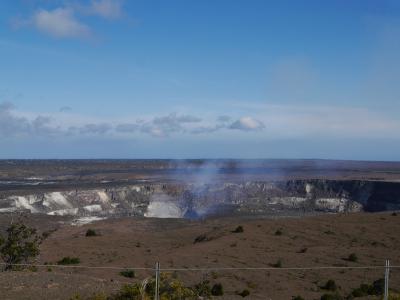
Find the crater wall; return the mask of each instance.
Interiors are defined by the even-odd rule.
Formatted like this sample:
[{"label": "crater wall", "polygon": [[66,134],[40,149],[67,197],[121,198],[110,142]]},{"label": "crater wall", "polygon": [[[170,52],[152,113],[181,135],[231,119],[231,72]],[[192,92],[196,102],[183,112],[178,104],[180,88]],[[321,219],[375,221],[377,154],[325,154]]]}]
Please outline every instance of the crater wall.
[{"label": "crater wall", "polygon": [[314,212],[321,212],[332,213],[366,211],[370,212],[400,209],[400,182],[367,181],[353,180],[346,181],[334,180],[321,180],[258,181],[236,182],[222,182],[209,184],[171,183],[134,184],[124,186],[56,191],[37,190],[17,195],[0,195],[0,213],[5,213],[22,211],[52,215],[70,215],[82,217],[95,216],[99,217],[124,216],[191,218],[205,217],[215,215],[242,214],[249,215],[293,213],[299,214]]}]

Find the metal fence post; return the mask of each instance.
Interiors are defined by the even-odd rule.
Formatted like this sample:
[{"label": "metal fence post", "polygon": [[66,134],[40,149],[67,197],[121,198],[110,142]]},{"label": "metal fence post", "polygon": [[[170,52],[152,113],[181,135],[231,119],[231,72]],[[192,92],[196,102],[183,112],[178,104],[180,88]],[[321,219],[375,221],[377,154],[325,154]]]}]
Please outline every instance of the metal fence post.
[{"label": "metal fence post", "polygon": [[389,280],[390,266],[390,262],[391,261],[387,260],[385,262],[385,278],[384,295],[384,300],[388,300],[389,294]]},{"label": "metal fence post", "polygon": [[156,266],[155,271],[156,271],[155,278],[155,293],[154,300],[159,300],[159,293],[160,277],[160,263],[158,262],[156,262]]}]

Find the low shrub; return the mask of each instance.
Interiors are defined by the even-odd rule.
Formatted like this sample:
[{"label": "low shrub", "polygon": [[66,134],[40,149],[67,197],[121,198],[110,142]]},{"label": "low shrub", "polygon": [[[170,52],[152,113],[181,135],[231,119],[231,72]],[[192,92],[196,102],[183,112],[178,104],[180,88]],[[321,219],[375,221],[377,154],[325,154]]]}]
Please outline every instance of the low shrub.
[{"label": "low shrub", "polygon": [[43,240],[48,238],[50,235],[56,231],[56,229],[51,229],[53,230],[50,230],[42,232],[42,238]]},{"label": "low shrub", "polygon": [[231,232],[236,233],[243,233],[244,231],[243,227],[242,226],[238,226],[234,231]]},{"label": "low shrub", "polygon": [[281,268],[282,266],[282,260],[280,259],[275,263],[270,265],[273,267],[277,268]]},{"label": "low shrub", "polygon": [[124,277],[129,278],[134,278],[135,276],[135,271],[130,269],[126,269],[126,270],[121,271],[119,274]]},{"label": "low shrub", "polygon": [[215,283],[211,289],[211,295],[216,296],[222,296],[224,294],[223,289],[223,288],[222,284],[218,283],[216,285]]},{"label": "low shrub", "polygon": [[325,234],[330,235],[334,235],[335,233],[334,232],[330,230],[328,230],[324,231]]},{"label": "low shrub", "polygon": [[322,288],[329,291],[335,291],[337,290],[337,286],[334,280],[331,279],[326,282],[326,283]]},{"label": "low shrub", "polygon": [[[175,278],[174,274],[166,273],[160,273],[160,299],[170,300],[187,299],[185,300],[207,299],[211,299],[212,296],[223,296],[223,289],[221,283],[214,284],[212,288],[210,288],[210,282],[207,280],[202,281],[194,287],[186,287],[180,279]],[[120,290],[115,293],[110,295],[96,294],[90,297],[82,297],[78,294],[69,300],[134,300],[145,299],[149,300],[153,298],[155,291],[155,278],[153,277],[148,280],[146,285],[142,287],[141,283],[125,284]],[[237,294],[245,297],[249,295],[249,291],[245,290],[242,292]]]},{"label": "low shrub", "polygon": [[382,295],[384,292],[385,281],[382,277],[381,279],[375,280],[372,285],[372,291],[374,295]]},{"label": "low shrub", "polygon": [[275,231],[275,235],[277,236],[281,236],[283,233],[281,229],[279,229]]},{"label": "low shrub", "polygon": [[358,258],[356,254],[355,253],[351,253],[348,257],[347,260],[351,262],[357,262],[358,260]]},{"label": "low shrub", "polygon": [[305,300],[303,297],[299,296],[294,296],[293,295],[292,300]]},{"label": "low shrub", "polygon": [[207,280],[203,280],[203,281],[195,285],[194,290],[195,290],[197,295],[203,297],[210,297],[212,293],[211,291],[210,282]]},{"label": "low shrub", "polygon": [[194,244],[202,242],[205,242],[211,240],[204,234],[200,234],[202,235],[197,236],[194,241]]},{"label": "low shrub", "polygon": [[92,229],[88,229],[86,232],[86,237],[89,237],[98,236],[97,232],[96,231]]},{"label": "low shrub", "polygon": [[29,265],[28,270],[32,272],[37,272],[38,270],[39,269],[35,266],[30,266]]},{"label": "low shrub", "polygon": [[212,270],[211,275],[213,279],[217,279],[219,276],[217,272],[213,271]]},{"label": "low shrub", "polygon": [[320,299],[323,300],[342,300],[345,299],[338,294],[323,294]]},{"label": "low shrub", "polygon": [[258,286],[256,283],[249,281],[247,283],[247,287],[252,289],[256,289]]},{"label": "low shrub", "polygon": [[128,285],[124,285],[118,293],[110,297],[108,297],[108,299],[113,300],[123,300],[136,299],[140,299],[138,298],[141,294],[140,289],[140,285],[138,284],[126,284]]},{"label": "low shrub", "polygon": [[376,295],[378,296],[383,294],[384,290],[384,279],[382,278],[377,280],[376,280],[371,284],[362,284],[357,288],[352,291],[351,294],[354,298],[360,297],[364,297],[370,295]]},{"label": "low shrub", "polygon": [[243,290],[243,291],[239,293],[238,291],[237,294],[238,295],[244,298],[245,297],[249,296],[250,295],[250,291],[246,289]]},{"label": "low shrub", "polygon": [[93,294],[93,295],[88,297],[87,300],[108,300],[107,296],[103,293],[95,293],[97,294]]},{"label": "low shrub", "polygon": [[371,294],[372,286],[367,284],[362,284],[357,288],[355,289],[351,292],[351,296],[355,297],[355,298],[359,297],[363,297],[367,296]]},{"label": "low shrub", "polygon": [[67,265],[78,264],[80,263],[80,259],[76,257],[70,257],[68,256],[63,258],[56,263],[59,265]]}]

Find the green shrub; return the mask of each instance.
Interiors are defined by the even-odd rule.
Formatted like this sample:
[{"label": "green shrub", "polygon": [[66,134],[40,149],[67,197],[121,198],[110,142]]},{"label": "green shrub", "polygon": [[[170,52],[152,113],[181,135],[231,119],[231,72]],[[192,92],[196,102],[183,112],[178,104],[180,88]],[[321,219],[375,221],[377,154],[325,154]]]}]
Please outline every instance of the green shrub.
[{"label": "green shrub", "polygon": [[195,285],[195,290],[198,295],[198,296],[205,297],[210,297],[211,295],[211,291],[210,282],[207,280],[205,280]]},{"label": "green shrub", "polygon": [[372,285],[365,284],[361,284],[360,287],[359,287],[355,289],[351,292],[351,295],[356,298],[359,297],[364,297],[370,295],[371,295]]},{"label": "green shrub", "polygon": [[[193,288],[184,286],[182,282],[175,277],[174,274],[164,273],[160,273],[160,299],[165,300],[179,300],[183,299],[190,300],[196,300],[200,297],[205,300],[211,298],[211,291],[208,281],[203,281],[196,286],[198,289],[199,293]],[[117,293],[107,296],[101,293],[87,298],[83,298],[78,294],[69,300],[140,300],[144,299],[149,300],[153,299],[155,290],[155,279],[153,276],[146,284],[145,289],[140,283],[128,284],[124,285]],[[218,283],[212,287],[218,295],[222,292],[222,286],[218,287]]]},{"label": "green shrub", "polygon": [[242,297],[246,297],[250,295],[250,291],[246,289],[243,290],[243,291],[239,293],[238,291],[237,294],[238,295],[240,295]]},{"label": "green shrub", "polygon": [[41,242],[41,238],[36,234],[36,229],[31,228],[19,222],[11,225],[6,231],[7,235],[4,239],[0,234],[0,258],[4,261],[5,265],[5,270],[17,270],[24,269],[24,266],[14,266],[17,264],[27,264],[32,259],[39,255],[39,246]]},{"label": "green shrub", "polygon": [[339,294],[323,294],[320,299],[323,300],[343,300],[343,296],[342,298]]},{"label": "green shrub", "polygon": [[51,234],[57,230],[58,229],[53,229],[51,230],[50,230],[42,232],[42,238],[43,240],[48,238]]},{"label": "green shrub", "polygon": [[281,268],[282,266],[282,260],[280,259],[275,263],[270,265],[273,267],[277,268]]},{"label": "green shrub", "polygon": [[204,234],[200,234],[202,235],[197,236],[194,241],[194,244],[202,242],[205,242],[211,240]]},{"label": "green shrub", "polygon": [[382,295],[384,292],[385,281],[382,277],[381,279],[375,280],[372,285],[372,291],[373,295]]},{"label": "green shrub", "polygon": [[217,279],[219,276],[217,272],[213,271],[212,270],[211,275],[213,279]]},{"label": "green shrub", "polygon": [[243,233],[244,231],[243,227],[242,226],[238,226],[234,231],[231,232],[236,233]]},{"label": "green shrub", "polygon": [[96,231],[92,229],[88,229],[86,232],[86,237],[91,237],[96,236],[98,235]]},{"label": "green shrub", "polygon": [[103,293],[95,293],[97,294],[93,294],[93,295],[88,297],[87,300],[108,300],[108,297]]},{"label": "green shrub", "polygon": [[68,256],[63,258],[56,263],[59,265],[69,265],[78,264],[80,263],[80,259],[76,257],[70,257]]},{"label": "green shrub", "polygon": [[336,281],[329,279],[331,280],[328,280],[324,286],[322,288],[327,290],[330,291],[335,291],[337,290],[337,286],[335,282]]},{"label": "green shrub", "polygon": [[211,290],[211,294],[214,296],[222,296],[224,294],[223,289],[223,288],[222,284],[218,283],[216,284],[214,284]]},{"label": "green shrub", "polygon": [[37,272],[38,270],[39,269],[35,266],[30,266],[29,265],[28,270],[32,272]]},{"label": "green shrub", "polygon": [[140,299],[138,298],[140,295],[140,288],[139,284],[125,284],[121,289],[116,295],[109,297],[110,300],[130,300],[130,299],[134,300],[135,299]]},{"label": "green shrub", "polygon": [[357,262],[358,260],[358,258],[356,254],[354,253],[352,253],[348,256],[347,260],[353,262]]},{"label": "green shrub", "polygon": [[377,280],[376,280],[371,284],[362,284],[351,292],[351,295],[356,298],[359,297],[364,297],[370,295],[382,295],[384,291],[384,279],[382,278]]},{"label": "green shrub", "polygon": [[124,277],[130,278],[134,278],[135,276],[135,271],[130,269],[126,269],[126,270],[121,271],[119,274]]}]

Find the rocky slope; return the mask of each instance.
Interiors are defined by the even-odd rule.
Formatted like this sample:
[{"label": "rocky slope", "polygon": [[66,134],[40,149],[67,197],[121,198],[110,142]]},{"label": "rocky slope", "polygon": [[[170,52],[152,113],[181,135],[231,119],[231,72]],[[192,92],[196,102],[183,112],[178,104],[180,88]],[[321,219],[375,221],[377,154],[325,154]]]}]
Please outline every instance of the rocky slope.
[{"label": "rocky slope", "polygon": [[180,184],[174,183],[139,184],[115,187],[56,191],[42,191],[38,189],[33,192],[17,195],[0,195],[0,212],[28,211],[32,213],[41,213],[51,215],[71,215],[83,217],[92,216],[104,217],[115,216],[175,217],[195,218],[218,214],[269,214],[289,212],[303,213],[312,212],[346,212],[395,210],[400,209],[400,182],[362,181],[355,180],[349,181],[327,180],[291,180],[265,182],[253,181],[238,183],[226,183],[204,184],[184,183]]}]

